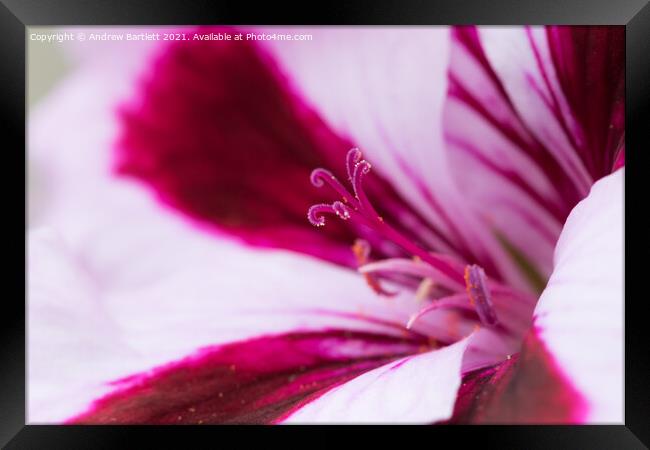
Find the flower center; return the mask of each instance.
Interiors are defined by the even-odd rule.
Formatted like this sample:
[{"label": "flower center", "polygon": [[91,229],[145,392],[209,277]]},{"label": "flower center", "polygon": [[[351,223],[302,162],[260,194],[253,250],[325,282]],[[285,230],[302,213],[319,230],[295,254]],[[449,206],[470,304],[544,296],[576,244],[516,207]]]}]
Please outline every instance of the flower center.
[{"label": "flower center", "polygon": [[[472,308],[485,326],[494,326],[498,322],[484,270],[475,264],[464,267],[445,255],[429,252],[417,245],[386,222],[373,206],[364,190],[363,179],[371,171],[371,164],[363,158],[360,149],[354,148],[347,153],[346,166],[352,193],[328,170],[320,167],[312,171],[310,181],[316,187],[322,187],[326,185],[339,195],[340,199],[330,204],[324,203],[314,205],[309,208],[307,216],[311,224],[320,228],[326,224],[325,215],[330,214],[346,221],[352,221],[369,228],[385,239],[390,240],[412,255],[412,259],[395,258],[369,263],[370,246],[365,240],[358,240],[352,248],[360,266],[360,270],[373,290],[380,294],[390,296],[395,294],[382,288],[374,274],[391,274],[393,279],[402,275],[418,276],[423,280],[417,290],[417,298],[434,297],[437,301],[423,309],[411,318],[406,327],[409,327],[424,314],[440,307]],[[437,294],[431,294],[437,288]]]}]

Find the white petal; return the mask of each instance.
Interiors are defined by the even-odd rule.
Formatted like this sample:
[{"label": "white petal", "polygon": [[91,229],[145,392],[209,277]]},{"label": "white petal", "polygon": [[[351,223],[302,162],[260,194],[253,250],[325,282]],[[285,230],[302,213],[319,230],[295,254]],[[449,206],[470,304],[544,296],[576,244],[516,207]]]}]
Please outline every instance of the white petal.
[{"label": "white petal", "polygon": [[[48,422],[64,420],[82,411],[89,402],[110,391],[109,382],[184,357],[202,347],[275,333],[341,328],[402,336],[403,330],[369,321],[368,317],[387,320],[398,326],[405,323],[418,306],[408,295],[395,299],[378,298],[355,273],[317,260],[281,252],[258,252],[220,242],[213,243],[199,235],[194,243],[188,238],[165,239],[173,243],[161,251],[132,264],[122,259],[125,276],[132,269],[135,275],[155,258],[170,260],[177,256],[175,268],[168,262],[166,276],[149,279],[129,289],[113,290],[87,262],[93,255],[75,251],[61,237],[43,239],[41,230],[30,233],[28,304],[29,312],[29,422]],[[191,246],[183,253],[173,251],[183,245]],[[119,241],[114,241],[116,249],[124,249]],[[368,347],[365,351],[376,353],[377,349]]]},{"label": "white petal", "polygon": [[540,299],[535,311],[535,324],[543,341],[566,377],[585,398],[589,406],[585,421],[591,423],[623,423],[623,294],[624,290],[623,241],[623,190],[624,168],[594,184],[588,197],[577,205],[570,215],[560,237],[555,254],[555,268],[547,287]]},{"label": "white petal", "polygon": [[[391,300],[377,297],[358,274],[308,257],[280,251],[260,251],[244,247],[202,229],[157,203],[144,187],[113,176],[107,168],[116,124],[113,107],[132,87],[129,73],[109,80],[92,66],[85,66],[68,78],[35,112],[29,123],[30,153],[47,186],[46,207],[39,211],[35,225],[46,225],[60,234],[61,248],[58,265],[82,273],[97,294],[81,296],[99,305],[91,312],[62,301],[55,314],[65,317],[65,325],[50,320],[49,309],[38,306],[45,296],[30,289],[29,304],[37,313],[34,324],[53,324],[43,329],[43,337],[30,342],[30,352],[45,343],[44,351],[34,350],[34,367],[44,367],[43,376],[30,377],[30,421],[64,420],[109,388],[103,383],[186,356],[200,347],[270,333],[335,327],[398,334],[397,328],[368,321],[366,317],[389,320],[396,325],[404,325],[419,306],[407,295]],[[93,348],[120,340],[133,358],[113,357],[109,349],[96,351],[92,369],[84,366],[89,350],[66,343],[85,342]],[[73,292],[86,289],[64,278],[47,278],[51,291]],[[104,327],[83,327],[86,315],[108,322],[120,332],[116,335],[104,331]],[[42,271],[30,277],[37,284],[42,276]],[[63,336],[48,342],[49,332]],[[56,366],[48,367],[52,358],[60,362]],[[30,265],[40,258],[32,257]]]},{"label": "white petal", "polygon": [[387,424],[406,423],[431,423],[449,418],[452,413],[461,379],[461,361],[470,336],[452,345],[442,349],[404,358],[368,372],[328,392],[321,397],[303,407],[286,419],[285,423],[383,423]]},{"label": "white petal", "polygon": [[83,407],[90,397],[108,392],[100,382],[122,374],[124,370],[132,367],[135,355],[123,340],[119,329],[108,313],[102,301],[102,296],[94,282],[56,234],[48,230],[39,230],[29,234],[28,247],[28,291],[27,307],[28,325],[27,329],[28,361],[28,419],[29,423],[48,422],[62,419]]}]

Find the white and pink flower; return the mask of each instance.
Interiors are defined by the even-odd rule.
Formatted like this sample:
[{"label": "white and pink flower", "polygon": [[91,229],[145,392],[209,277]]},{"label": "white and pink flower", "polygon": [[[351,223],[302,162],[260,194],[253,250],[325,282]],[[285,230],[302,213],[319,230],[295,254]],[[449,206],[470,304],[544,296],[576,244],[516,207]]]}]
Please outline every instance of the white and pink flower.
[{"label": "white and pink flower", "polygon": [[28,269],[29,422],[82,423],[620,423],[623,419],[623,261],[624,105],[623,27],[473,28],[328,28],[291,29],[314,36],[311,41],[193,41],[92,45],[70,49],[77,67],[30,117],[30,218]]}]

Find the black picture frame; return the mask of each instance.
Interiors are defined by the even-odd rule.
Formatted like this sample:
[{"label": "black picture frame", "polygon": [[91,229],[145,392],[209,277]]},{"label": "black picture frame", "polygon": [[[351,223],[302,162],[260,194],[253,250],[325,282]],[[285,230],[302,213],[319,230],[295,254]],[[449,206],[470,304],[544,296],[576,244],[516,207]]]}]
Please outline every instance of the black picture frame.
[{"label": "black picture frame", "polygon": [[[25,153],[25,116],[26,28],[30,26],[55,25],[272,24],[330,24],[419,25],[486,24],[496,25],[533,24],[617,24],[626,26],[626,244],[626,278],[625,425],[616,426],[422,427],[408,430],[408,442],[421,442],[420,437],[435,445],[443,439],[458,443],[468,440],[499,448],[647,448],[650,442],[650,394],[647,388],[648,371],[647,322],[643,309],[647,295],[633,296],[631,286],[643,284],[647,278],[643,256],[648,247],[643,232],[635,232],[633,227],[644,226],[644,219],[632,220],[635,209],[644,210],[642,159],[648,152],[650,80],[650,7],[647,0],[592,1],[578,0],[498,0],[454,0],[436,1],[414,0],[291,4],[281,8],[276,1],[252,6],[245,2],[216,2],[207,0],[158,2],[154,0],[113,1],[105,0],[0,0],[0,91],[0,124],[3,138],[4,176],[0,178],[5,189],[5,224],[16,235],[25,232],[25,221],[16,218],[21,210],[26,215],[25,193],[16,188],[21,180],[26,185]],[[203,439],[212,449],[230,433],[237,433],[240,428],[204,427],[42,426],[25,424],[25,334],[24,275],[25,249],[18,239],[6,238],[2,252],[10,272],[5,272],[5,293],[2,318],[1,372],[0,445],[9,449],[56,448],[131,448],[137,439],[147,443],[144,447],[164,447],[156,441],[188,448],[199,447],[187,443],[196,438]],[[309,431],[311,441],[329,438],[329,431],[315,427],[273,427],[255,427],[256,432],[279,434]],[[402,427],[378,427],[368,431],[364,426],[362,433],[385,438],[389,432],[404,432]],[[245,442],[252,438],[248,433],[238,441]],[[432,436],[415,437],[412,433],[426,433]],[[642,196],[639,204],[634,201],[636,195]],[[634,253],[642,257],[634,262]]]}]

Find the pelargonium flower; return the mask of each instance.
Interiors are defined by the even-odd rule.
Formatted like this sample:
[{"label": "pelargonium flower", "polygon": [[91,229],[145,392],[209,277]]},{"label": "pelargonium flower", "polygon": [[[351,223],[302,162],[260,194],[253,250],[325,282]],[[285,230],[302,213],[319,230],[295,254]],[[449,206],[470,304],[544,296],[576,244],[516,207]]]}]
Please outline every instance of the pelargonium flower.
[{"label": "pelargonium flower", "polygon": [[[104,47],[102,52],[78,49],[79,67],[30,119],[32,177],[44,183],[30,188],[35,207],[29,245],[29,422],[106,423],[283,423],[616,422],[622,419],[622,195],[624,147],[622,27],[486,28],[463,27],[451,29],[291,29],[289,33],[311,33],[313,41],[193,41]],[[199,28],[197,33],[238,32],[230,29]]]}]

